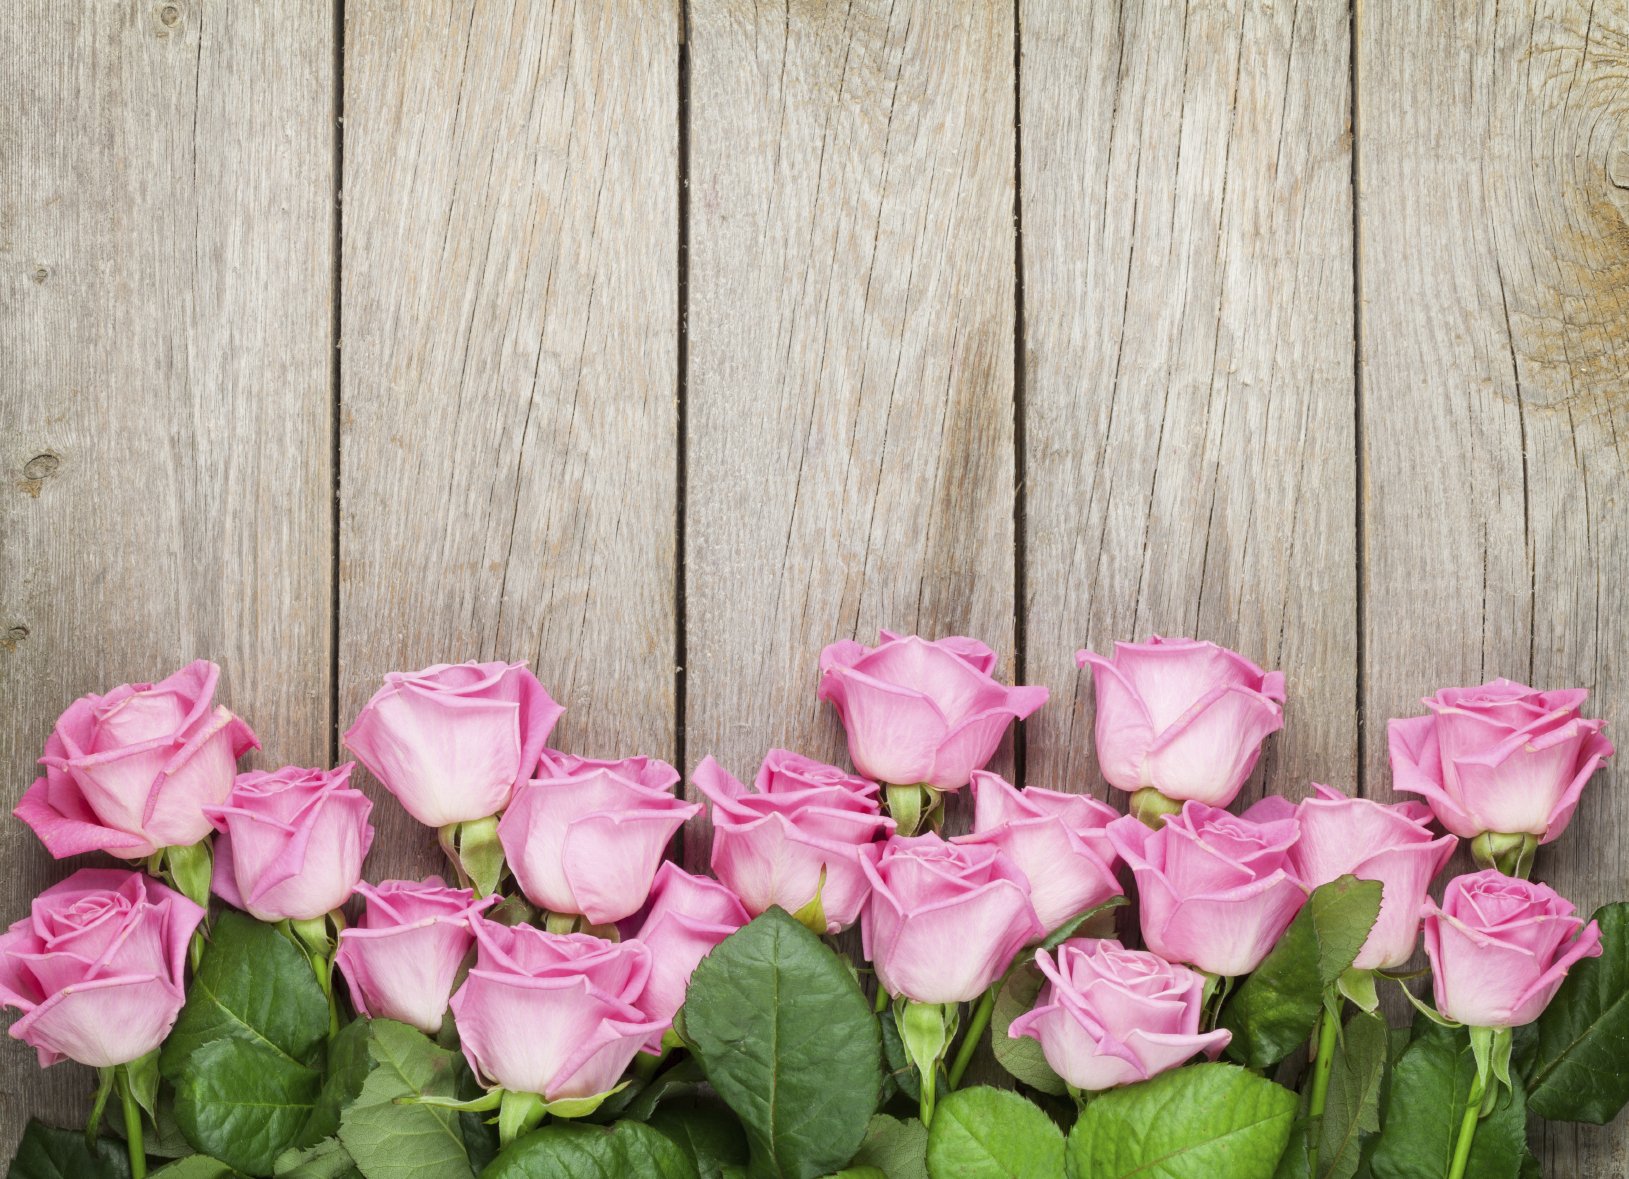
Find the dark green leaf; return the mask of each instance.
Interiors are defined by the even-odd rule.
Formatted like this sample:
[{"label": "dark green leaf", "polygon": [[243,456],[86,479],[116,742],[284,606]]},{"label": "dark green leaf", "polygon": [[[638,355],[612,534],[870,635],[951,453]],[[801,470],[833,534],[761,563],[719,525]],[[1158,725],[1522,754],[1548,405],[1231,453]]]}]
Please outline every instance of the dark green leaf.
[{"label": "dark green leaf", "polygon": [[354,1103],[341,1113],[339,1139],[367,1179],[468,1179],[472,1174],[458,1111],[397,1100],[422,1096],[457,1097],[461,1063],[455,1054],[440,1047],[414,1028],[388,1019],[370,1020],[368,1049],[374,1063]]},{"label": "dark green leaf", "polygon": [[1070,938],[1078,935],[1083,927],[1097,918],[1129,903],[1128,898],[1123,895],[1116,895],[1096,906],[1066,921],[1046,937],[1042,943],[1044,949],[1051,950]]},{"label": "dark green leaf", "polygon": [[886,1071],[884,1093],[890,1096],[895,1092],[901,1093],[913,1103],[920,1101],[920,1080],[909,1059],[891,1005],[880,1014],[879,1020]]},{"label": "dark green leaf", "polygon": [[1288,1142],[1273,1174],[1273,1179],[1312,1179],[1312,1163],[1308,1144],[1309,1122],[1305,1113],[1300,1113],[1294,1120]]},{"label": "dark green leaf", "polygon": [[304,1150],[290,1150],[276,1160],[274,1174],[280,1179],[363,1179],[361,1172],[356,1168],[354,1161],[337,1138],[328,1138]]},{"label": "dark green leaf", "polygon": [[101,1139],[88,1146],[83,1130],[65,1130],[47,1126],[35,1120],[29,1120],[7,1174],[7,1179],[129,1179],[130,1168],[124,1143]]},{"label": "dark green leaf", "polygon": [[1233,1059],[1257,1069],[1271,1068],[1303,1044],[1310,1037],[1322,1008],[1324,992],[1349,968],[1361,948],[1379,912],[1381,883],[1344,876],[1314,890],[1304,907],[1263,962],[1234,992],[1224,1006],[1219,1023],[1234,1032],[1226,1053]]},{"label": "dark green leaf", "polygon": [[310,1117],[322,1082],[319,1072],[293,1060],[269,1044],[226,1037],[202,1045],[191,1054],[176,1083],[175,1117],[185,1137],[201,1152],[224,1161],[250,1175],[269,1175],[277,1157],[288,1149]]},{"label": "dark green leaf", "polygon": [[870,1166],[880,1171],[890,1179],[928,1179],[926,1158],[928,1135],[926,1128],[916,1119],[901,1120],[885,1114],[873,1116],[858,1152],[850,1162],[850,1167]]},{"label": "dark green leaf", "polygon": [[[687,1056],[677,1064],[667,1069],[642,1088],[625,1090],[635,1095],[624,1104],[619,1116],[636,1121],[647,1121],[662,1102],[685,1096],[694,1096],[704,1090],[705,1085],[700,1067],[693,1057]],[[614,1107],[621,1094],[615,1094],[601,1107],[601,1111]],[[597,1110],[593,1121],[615,1121],[617,1116],[606,1119],[599,1119]]]},{"label": "dark green leaf", "polygon": [[1201,1064],[1177,1069],[1141,1083],[1093,1095],[1070,1135],[1068,1151],[1069,1175],[1074,1179],[1251,1179],[1271,1176],[1286,1146],[1297,1110],[1296,1094],[1247,1070],[1226,1064]]},{"label": "dark green leaf", "polygon": [[742,1121],[752,1147],[755,1174],[810,1179],[845,1165],[859,1146],[877,1102],[882,1080],[879,1024],[851,972],[823,942],[781,910],[774,907],[726,939],[701,962],[691,979],[684,1010],[684,1029],[708,1081]]},{"label": "dark green leaf", "polygon": [[651,1127],[635,1122],[621,1122],[605,1127],[555,1122],[522,1137],[503,1150],[481,1179],[609,1179],[624,1176],[646,1179],[698,1179],[696,1168],[680,1147]]},{"label": "dark green leaf", "polygon": [[669,1138],[690,1157],[702,1179],[718,1179],[725,1167],[743,1165],[748,1162],[748,1146],[744,1132],[732,1112],[718,1100],[685,1097],[661,1105],[651,1116],[648,1124]]},{"label": "dark green leaf", "polygon": [[1055,1179],[1063,1173],[1065,1144],[1062,1132],[1040,1109],[1014,1092],[982,1086],[955,1091],[939,1104],[928,1133],[927,1168],[932,1179]]},{"label": "dark green leaf", "polygon": [[1011,1023],[1033,1007],[1044,979],[1037,967],[1030,963],[1013,969],[1002,983],[993,1007],[990,1029],[991,1048],[997,1060],[1008,1073],[1018,1080],[1044,1093],[1061,1096],[1067,1092],[1066,1084],[1047,1063],[1039,1042],[1031,1037],[1012,1038],[1009,1033]]},{"label": "dark green leaf", "polygon": [[1330,1078],[1327,1100],[1319,1132],[1318,1179],[1353,1179],[1361,1160],[1364,1137],[1379,1129],[1379,1099],[1387,1061],[1389,1029],[1383,1017],[1359,1012],[1344,1026]]},{"label": "dark green leaf", "polygon": [[1602,933],[1603,956],[1577,962],[1536,1025],[1537,1035],[1526,1065],[1529,1107],[1547,1119],[1605,1124],[1613,1120],[1629,1100],[1629,903],[1620,902],[1604,906],[1594,914]]},{"label": "dark green leaf", "polygon": [[332,1137],[337,1133],[342,1110],[355,1101],[374,1062],[369,1051],[370,1020],[358,1019],[345,1026],[327,1047],[325,1074],[320,1092],[308,1122],[299,1135],[298,1145],[309,1145]]},{"label": "dark green leaf", "polygon": [[236,1179],[241,1173],[226,1164],[203,1155],[194,1155],[173,1162],[151,1173],[151,1179]]}]

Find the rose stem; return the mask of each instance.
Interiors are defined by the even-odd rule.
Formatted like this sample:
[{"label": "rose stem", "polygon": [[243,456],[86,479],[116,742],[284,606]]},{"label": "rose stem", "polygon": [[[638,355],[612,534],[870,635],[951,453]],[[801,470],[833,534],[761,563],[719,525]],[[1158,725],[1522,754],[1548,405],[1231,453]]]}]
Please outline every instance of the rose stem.
[{"label": "rose stem", "polygon": [[958,1087],[991,1017],[996,988],[993,984],[981,997],[973,1013],[968,1027],[948,1075],[948,1086],[952,1091]]},{"label": "rose stem", "polygon": [[118,1086],[123,1112],[132,1179],[146,1179],[147,1165],[144,1147],[141,1114],[132,1090],[127,1066],[118,1066]]},{"label": "rose stem", "polygon": [[1448,1179],[1463,1179],[1475,1133],[1484,1091],[1484,1082],[1479,1070],[1471,1088],[1458,1133]]},{"label": "rose stem", "polygon": [[1326,1007],[1320,1016],[1317,1051],[1313,1072],[1308,1114],[1310,1118],[1321,1117],[1325,1109],[1339,1027],[1338,1016]]}]

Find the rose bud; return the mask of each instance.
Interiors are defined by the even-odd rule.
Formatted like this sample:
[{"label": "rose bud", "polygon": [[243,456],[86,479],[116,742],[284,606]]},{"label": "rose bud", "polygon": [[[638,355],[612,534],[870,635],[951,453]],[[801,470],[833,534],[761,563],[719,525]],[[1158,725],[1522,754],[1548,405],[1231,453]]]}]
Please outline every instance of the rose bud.
[{"label": "rose bud", "polygon": [[[1153,790],[1173,803],[1191,799],[1222,808],[1233,800],[1255,766],[1263,740],[1283,725],[1284,678],[1280,672],[1266,672],[1239,654],[1210,642],[1153,637],[1146,643],[1115,643],[1112,659],[1084,650],[1076,652],[1079,666],[1091,665],[1096,699],[1095,747],[1102,774],[1113,787],[1130,792]],[[1158,808],[1165,814],[1178,809],[1174,804]]]},{"label": "rose bud", "polygon": [[651,905],[638,933],[638,940],[650,948],[652,965],[649,979],[637,1005],[652,1020],[661,1021],[661,1030],[654,1036],[658,1043],[684,1001],[689,979],[701,960],[717,945],[748,922],[749,915],[729,889],[714,880],[687,873],[671,862],[662,863],[652,891]]},{"label": "rose bud", "polygon": [[432,876],[422,882],[391,880],[375,886],[363,882],[356,887],[367,903],[358,925],[341,930],[335,963],[346,979],[354,1008],[366,1017],[396,1019],[433,1035],[441,1028],[459,968],[474,944],[473,921],[499,898],[494,895],[477,900],[470,890],[446,887],[440,877]]},{"label": "rose bud", "polygon": [[216,841],[212,890],[223,900],[265,922],[314,920],[342,906],[356,888],[375,831],[367,821],[373,804],[362,792],[347,785],[354,762],[331,771],[286,767],[273,772],[253,772],[240,775],[224,806],[205,809],[222,836]]},{"label": "rose bud", "polygon": [[508,927],[479,919],[475,922],[478,960],[450,1002],[464,1053],[482,1086],[542,1096],[547,1101],[595,1097],[613,1090],[638,1050],[664,1031],[664,1022],[648,1018],[636,1004],[651,973],[652,952],[637,940],[617,944],[587,934],[551,934],[529,926]]},{"label": "rose bud", "polygon": [[871,887],[860,865],[862,848],[893,832],[895,823],[880,814],[875,783],[778,748],[769,752],[750,791],[708,756],[693,772],[693,782],[711,802],[714,828],[711,863],[714,872],[755,917],[776,904],[790,913],[800,913],[819,893],[825,933],[835,933],[855,923]]},{"label": "rose bud", "polygon": [[59,718],[39,762],[47,769],[25,794],[13,813],[30,826],[56,859],[99,849],[125,859],[144,859],[160,848],[192,846],[210,834],[210,824],[202,808],[223,801],[234,784],[237,757],[259,745],[249,726],[213,700],[220,672],[215,664],[199,659],[156,684],[125,684],[102,696],[87,695],[74,702]]},{"label": "rose bud", "polygon": [[1131,815],[1109,824],[1108,837],[1133,871],[1138,890],[1140,924],[1146,946],[1169,960],[1191,964],[1214,975],[1234,977],[1249,973],[1261,962],[1306,900],[1307,890],[1293,866],[1291,851],[1299,835],[1295,817],[1259,823],[1192,801],[1153,830]]},{"label": "rose bud", "polygon": [[907,838],[896,837],[865,848],[861,863],[873,889],[861,917],[863,951],[876,970],[880,984],[889,994],[923,1004],[948,1004],[975,999],[1005,972],[1020,948],[1043,934],[1029,897],[1029,883],[999,847],[954,845],[933,834]]},{"label": "rose bud", "polygon": [[[1377,920],[1353,965],[1358,970],[1396,969],[1413,957],[1419,931],[1419,913],[1430,883],[1449,858],[1457,842],[1451,834],[1436,838],[1429,826],[1430,810],[1422,804],[1410,802],[1387,805],[1363,798],[1349,798],[1334,788],[1314,783],[1315,796],[1304,799],[1292,809],[1300,834],[1291,851],[1291,864],[1310,890],[1346,875],[1382,883],[1382,900]],[[1255,817],[1255,807],[1245,817]]]},{"label": "rose bud", "polygon": [[991,678],[997,661],[994,651],[978,641],[960,636],[931,641],[913,635],[901,637],[885,630],[875,649],[847,640],[829,645],[821,652],[818,697],[834,705],[847,731],[850,755],[861,775],[894,785],[921,784],[944,792],[961,788],[991,758],[1012,720],[1027,717],[1046,701],[1049,689],[1039,686],[1009,687]]},{"label": "rose bud", "polygon": [[1179,1066],[1200,1052],[1213,1061],[1232,1038],[1228,1029],[1200,1033],[1205,978],[1201,974],[1148,952],[1128,950],[1115,940],[1079,939],[1063,942],[1052,955],[1039,951],[1035,962],[1047,980],[1035,1008],[1012,1022],[1008,1033],[1013,1037],[1029,1036],[1039,1042],[1047,1062],[1058,1075],[1078,1090],[1097,1091],[1140,1081]]},{"label": "rose bud", "polygon": [[676,799],[670,790],[680,777],[672,767],[657,759],[590,760],[546,750],[539,777],[520,788],[497,828],[506,858],[523,893],[536,905],[554,913],[582,915],[595,925],[616,922],[637,912],[644,904],[669,839],[702,807]]},{"label": "rose bud", "polygon": [[547,737],[563,711],[523,663],[491,662],[433,666],[416,673],[391,672],[344,736],[345,744],[419,822],[436,828],[487,818],[504,809],[517,787],[533,773]]},{"label": "rose bud", "polygon": [[[1389,721],[1388,742],[1395,789],[1423,796],[1445,829],[1472,840],[1486,833],[1517,837],[1529,861],[1535,843],[1553,841],[1566,827],[1588,780],[1614,750],[1599,721],[1578,715],[1587,693],[1581,689],[1541,692],[1503,678],[1476,688],[1446,688],[1423,700],[1431,715]],[[1478,860],[1491,867],[1494,858],[1477,845]]]},{"label": "rose bud", "polygon": [[1432,969],[1436,1008],[1441,1015],[1474,1027],[1513,1028],[1535,1021],[1548,1005],[1574,962],[1602,954],[1599,925],[1577,918],[1572,904],[1546,885],[1508,877],[1493,869],[1451,879],[1440,907],[1428,899],[1422,906],[1425,945]]},{"label": "rose bud", "polygon": [[184,1002],[183,974],[190,938],[204,916],[204,909],[144,875],[120,870],[83,869],[34,898],[30,916],[15,923],[0,939],[0,1002],[24,1012],[10,1028],[10,1035],[35,1047],[42,1068],[65,1057],[97,1069],[126,1064],[156,1049],[168,1034]]}]

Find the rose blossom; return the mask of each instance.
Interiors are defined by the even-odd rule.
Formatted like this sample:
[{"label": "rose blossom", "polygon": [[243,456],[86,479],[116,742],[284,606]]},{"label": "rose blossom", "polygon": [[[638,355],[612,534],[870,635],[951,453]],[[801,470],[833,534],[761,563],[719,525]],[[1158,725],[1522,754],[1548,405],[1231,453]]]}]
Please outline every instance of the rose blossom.
[{"label": "rose blossom", "polygon": [[1049,1065],[1068,1083],[1082,1090],[1097,1091],[1146,1079],[1181,1065],[1201,1051],[1213,1061],[1232,1038],[1226,1029],[1200,1033],[1204,980],[1199,973],[1148,952],[1128,950],[1115,940],[1077,939],[1063,942],[1052,956],[1043,950],[1036,955],[1036,964],[1047,980],[1035,1008],[1012,1022],[1008,1033],[1013,1037],[1030,1036],[1039,1042]]},{"label": "rose blossom", "polygon": [[1471,1026],[1512,1028],[1537,1020],[1576,961],[1602,954],[1599,927],[1575,916],[1574,906],[1547,885],[1509,877],[1493,869],[1451,879],[1440,907],[1428,900],[1421,906],[1426,950],[1431,963],[1436,1006],[1440,1014]]},{"label": "rose blossom", "polygon": [[1232,977],[1248,973],[1259,964],[1306,900],[1307,890],[1292,865],[1291,850],[1299,835],[1294,817],[1259,823],[1190,800],[1155,831],[1130,815],[1110,823],[1107,836],[1132,869],[1137,886],[1140,924],[1147,947],[1169,960],[1189,963],[1213,974]]},{"label": "rose blossom", "polygon": [[75,701],[58,719],[40,760],[46,771],[25,794],[13,813],[30,826],[56,859],[98,849],[126,859],[143,859],[162,847],[194,845],[210,832],[202,807],[221,802],[233,786],[238,756],[259,745],[249,726],[213,700],[220,672],[215,664],[199,659],[155,684],[125,684],[101,696],[90,694]]},{"label": "rose blossom", "polygon": [[485,818],[502,811],[517,787],[532,774],[548,735],[563,711],[523,663],[438,664],[415,673],[391,672],[345,734],[344,743],[420,823],[435,827]]},{"label": "rose blossom", "polygon": [[1007,687],[991,677],[997,661],[994,651],[978,641],[960,636],[929,641],[913,635],[902,637],[884,630],[875,649],[849,640],[831,644],[821,652],[818,697],[834,704],[847,731],[850,755],[857,769],[868,778],[895,785],[922,784],[944,791],[960,789],[990,759],[1011,722],[1028,716],[1047,700],[1048,688],[1037,686]]},{"label": "rose blossom", "polygon": [[1106,835],[1107,824],[1121,817],[1119,812],[1090,796],[1061,793],[1030,787],[1021,792],[993,772],[979,771],[971,777],[975,804],[974,833],[952,840],[961,845],[989,844],[1003,850],[1029,882],[1032,903],[1044,929],[1049,931],[1123,891],[1114,873],[1116,854]]},{"label": "rose blossom", "polygon": [[1477,688],[1445,688],[1423,701],[1432,715],[1390,720],[1388,738],[1395,789],[1424,796],[1444,828],[1469,839],[1483,833],[1532,834],[1549,843],[1565,829],[1589,778],[1613,752],[1613,745],[1601,732],[1603,722],[1578,715],[1587,693],[1583,688],[1541,692],[1501,677]]},{"label": "rose blossom", "polygon": [[507,860],[522,891],[535,905],[559,914],[580,914],[596,925],[619,921],[643,907],[667,843],[683,823],[702,809],[675,798],[670,790],[680,777],[668,763],[642,756],[618,760],[591,760],[545,750],[538,778],[521,787],[499,824],[498,833]]},{"label": "rose blossom", "polygon": [[1233,800],[1256,764],[1262,741],[1282,726],[1285,693],[1282,672],[1265,672],[1241,655],[1210,642],[1152,636],[1147,643],[1115,643],[1112,659],[1081,649],[1076,656],[1079,667],[1091,665],[1096,699],[1096,749],[1101,771],[1112,786],[1130,792],[1151,787],[1172,800],[1194,799],[1221,808]]},{"label": "rose blossom", "polygon": [[241,774],[223,806],[206,808],[206,813],[222,835],[216,840],[212,888],[224,901],[266,922],[315,919],[343,905],[356,887],[375,831],[367,821],[373,804],[362,792],[347,785],[354,763],[348,763],[332,771],[287,767],[274,771]]},{"label": "rose blossom", "polygon": [[433,1035],[442,1025],[458,970],[474,943],[473,921],[500,898],[494,895],[476,900],[471,890],[446,887],[441,878],[433,875],[422,882],[391,880],[375,885],[359,883],[356,890],[367,902],[359,924],[340,931],[335,964],[345,977],[355,1010],[368,1017],[396,1019]]},{"label": "rose blossom", "polygon": [[10,1035],[35,1047],[42,1068],[66,1057],[97,1069],[129,1063],[156,1049],[168,1034],[184,1002],[183,973],[190,939],[205,911],[185,897],[138,873],[109,869],[83,869],[33,899],[30,916],[15,923],[0,939],[0,1001],[24,1013],[10,1028]]},{"label": "rose blossom", "polygon": [[703,958],[722,941],[749,921],[748,913],[728,888],[716,881],[687,873],[671,862],[663,862],[653,887],[651,905],[638,933],[638,940],[649,948],[652,958],[651,974],[637,1005],[650,1019],[661,1021],[664,1032],[683,1003],[690,977]]},{"label": "rose blossom", "polygon": [[595,1096],[612,1090],[639,1049],[663,1031],[663,1021],[649,1019],[636,1004],[651,973],[652,952],[640,941],[615,943],[585,934],[551,934],[529,926],[509,927],[478,919],[474,924],[478,961],[450,1002],[466,1059],[482,1085],[544,1096],[547,1101]]},{"label": "rose blossom", "polygon": [[828,934],[837,932],[856,922],[870,887],[860,863],[862,848],[896,829],[893,820],[880,815],[875,783],[778,748],[767,754],[751,792],[708,756],[696,767],[691,780],[711,802],[714,828],[711,863],[715,875],[739,897],[749,913],[757,916],[775,904],[794,914],[811,902],[819,889]]},{"label": "rose blossom", "polygon": [[946,1004],[975,999],[1005,971],[1020,948],[1044,933],[1030,901],[1028,882],[999,847],[951,844],[932,833],[914,837],[897,837],[866,847],[860,861],[873,889],[860,918],[864,955],[874,964],[880,985],[890,994],[926,1004]]}]

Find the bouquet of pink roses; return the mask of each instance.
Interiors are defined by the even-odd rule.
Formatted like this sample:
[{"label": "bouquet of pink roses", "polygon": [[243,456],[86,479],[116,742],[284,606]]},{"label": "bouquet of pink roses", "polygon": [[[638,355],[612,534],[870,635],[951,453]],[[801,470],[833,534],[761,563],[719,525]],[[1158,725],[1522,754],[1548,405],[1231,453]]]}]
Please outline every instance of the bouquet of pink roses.
[{"label": "bouquet of pink roses", "polygon": [[[1588,921],[1532,874],[1540,847],[1562,835],[1591,776],[1613,752],[1579,690],[1539,691],[1506,680],[1439,692],[1389,731],[1394,788],[1424,800],[1382,803],[1318,785],[1298,804],[1275,796],[1230,813],[1266,739],[1283,724],[1284,678],[1209,642],[1156,639],[1078,655],[1096,684],[1096,762],[1130,813],[1085,794],[1016,787],[985,769],[1010,727],[1045,703],[1047,689],[999,683],[991,649],[964,637],[932,641],[884,632],[876,648],[842,641],[821,653],[818,691],[845,724],[853,770],[770,749],[749,785],[708,756],[691,773],[699,803],[675,795],[680,773],[654,757],[588,758],[547,745],[562,709],[523,664],[469,663],[391,674],[343,737],[350,751],[409,814],[436,831],[456,879],[363,881],[373,804],[342,767],[238,772],[255,734],[214,698],[219,670],[208,663],[72,703],[46,741],[40,776],[15,809],[57,858],[102,852],[129,865],[84,867],[42,894],[0,940],[0,1000],[20,1013],[9,1029],[50,1067],[66,1057],[96,1070],[99,1083],[83,1130],[29,1124],[10,1175],[114,1179],[285,1176],[295,1179],[534,1179],[541,1176],[1198,1177],[1205,1179],[1525,1179],[1539,1171],[1526,1143],[1528,1117],[1606,1123],[1629,1101],[1629,904],[1609,904]],[[666,860],[678,830],[707,806],[712,826],[710,877]],[[971,832],[943,835],[946,796],[971,794]],[[1431,890],[1461,839],[1480,867]],[[1408,997],[1408,1026],[1387,1025],[1382,990]],[[1431,986],[1410,990],[1422,935]]]}]

